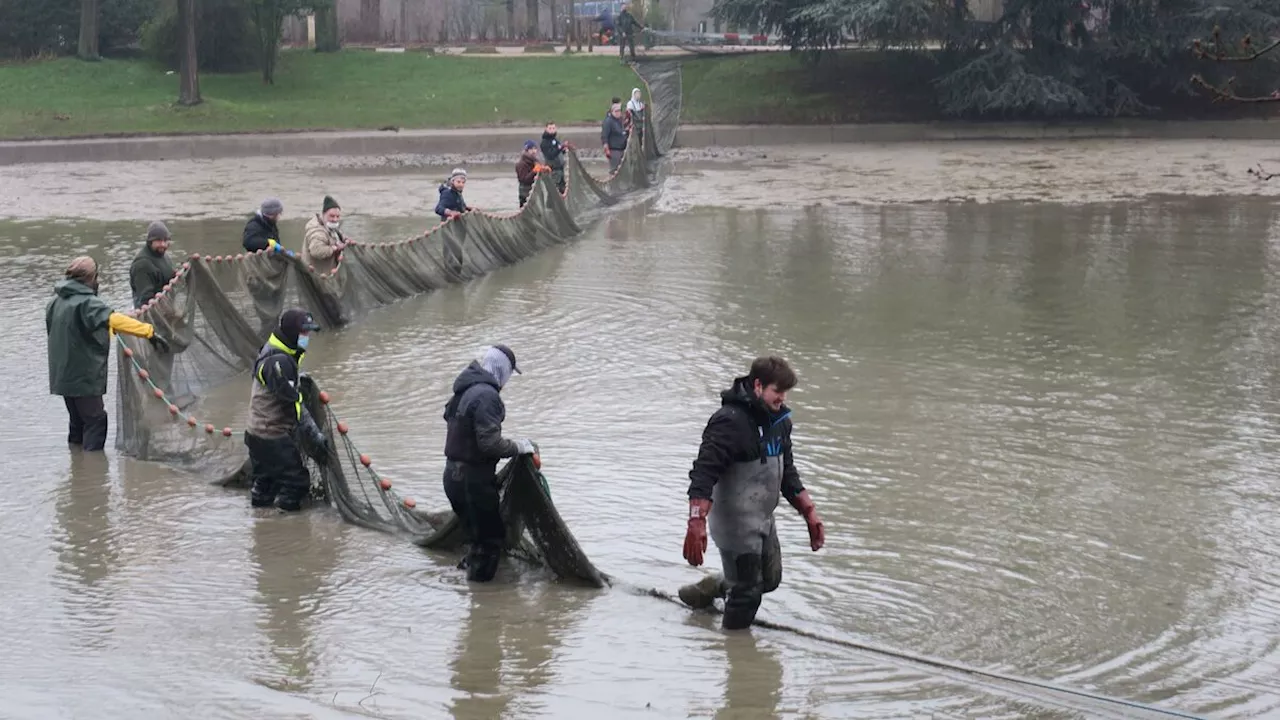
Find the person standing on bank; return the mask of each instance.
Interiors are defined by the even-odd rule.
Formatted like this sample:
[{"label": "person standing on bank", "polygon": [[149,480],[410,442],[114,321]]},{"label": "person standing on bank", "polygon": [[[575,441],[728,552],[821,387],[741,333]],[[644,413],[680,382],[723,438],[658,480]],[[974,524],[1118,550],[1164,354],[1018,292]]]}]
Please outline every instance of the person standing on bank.
[{"label": "person standing on bank", "polygon": [[605,118],[602,125],[601,140],[604,149],[604,153],[609,162],[610,174],[615,173],[622,162],[627,146],[628,135],[623,121],[622,106],[615,102],[611,107],[609,115]]},{"label": "person standing on bank", "polygon": [[781,582],[782,564],[774,514],[781,494],[801,515],[807,524],[811,549],[817,552],[825,542],[823,525],[793,463],[790,410],[785,404],[786,393],[798,383],[795,373],[781,357],[757,357],[746,376],[735,379],[731,388],[721,393],[721,407],[711,417],[703,433],[701,445],[690,473],[688,525],[683,554],[692,566],[701,566],[707,545],[707,524],[722,559],[724,575],[707,575],[702,581],[679,588],[679,598],[692,608],[708,608],[717,597],[726,597],[722,626],[726,631],[747,628],[753,622],[764,594],[775,590]]},{"label": "person standing on bank", "polygon": [[55,295],[46,307],[50,393],[62,397],[69,416],[68,444],[80,445],[84,451],[95,452],[104,450],[108,427],[108,418],[103,399],[107,390],[109,352],[112,334],[118,332],[148,339],[159,353],[169,352],[167,341],[155,334],[154,326],[113,311],[98,296],[98,270],[96,262],[91,257],[83,256],[73,260],[65,272],[65,278],[54,286]]},{"label": "person standing on bank", "polygon": [[300,387],[300,367],[312,333],[321,330],[308,311],[292,307],[282,313],[276,327],[254,362],[247,426],[244,436],[251,464],[251,507],[265,507],[274,503],[279,510],[287,512],[299,510],[310,489],[311,480],[294,434],[305,433],[312,444],[320,450],[321,461],[327,460],[330,452],[328,441],[307,409]]},{"label": "person standing on bank", "polygon": [[635,47],[635,36],[637,28],[641,30],[647,29],[630,13],[628,4],[623,4],[616,21],[618,36],[620,63],[626,64],[625,53],[629,45],[631,62],[636,62]]},{"label": "person standing on bank", "polygon": [[322,275],[328,274],[333,271],[341,260],[342,252],[351,241],[340,230],[342,212],[340,207],[331,196],[324,196],[321,213],[312,217],[305,226],[302,259],[304,264],[314,268],[315,272]]},{"label": "person standing on bank", "polygon": [[520,374],[513,351],[505,345],[495,345],[486,349],[459,374],[453,385],[453,395],[445,407],[444,418],[447,424],[445,448],[446,463],[443,479],[444,490],[455,513],[462,524],[470,544],[467,557],[459,567],[466,567],[468,581],[487,582],[493,579],[502,553],[506,534],[500,512],[500,500],[495,468],[500,459],[537,452],[534,443],[527,438],[516,441],[502,437],[502,424],[505,419],[505,405],[499,394],[513,373]]},{"label": "person standing on bank", "polygon": [[129,273],[133,304],[134,308],[139,308],[158,294],[174,277],[176,272],[167,255],[172,240],[170,232],[164,223],[157,221],[149,224],[143,246],[131,264]]}]

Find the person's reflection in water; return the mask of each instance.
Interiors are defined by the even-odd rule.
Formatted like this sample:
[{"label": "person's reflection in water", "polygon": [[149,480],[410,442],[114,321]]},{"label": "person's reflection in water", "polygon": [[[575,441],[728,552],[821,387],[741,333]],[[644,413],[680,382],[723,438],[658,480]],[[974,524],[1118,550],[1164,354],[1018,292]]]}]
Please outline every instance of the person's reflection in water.
[{"label": "person's reflection in water", "polygon": [[783,681],[782,667],[775,652],[761,646],[759,640],[751,633],[725,633],[725,645],[728,667],[728,674],[725,692],[725,705],[715,714],[715,720],[741,720],[778,717],[778,707]]},{"label": "person's reflection in water", "polygon": [[[512,713],[513,718],[548,714],[538,710],[533,703],[519,703],[520,692],[531,694],[550,681],[553,673],[553,657],[560,644],[573,633],[573,627],[590,599],[598,596],[590,590],[555,586],[548,583],[539,583],[532,598],[523,598],[521,589],[507,585],[471,586],[470,610],[466,627],[460,639],[458,655],[451,665],[453,671],[452,686],[463,695],[455,699],[451,714],[457,720],[476,720],[502,717],[513,702],[519,705]],[[504,643],[509,654],[505,689],[500,669],[504,659]]]},{"label": "person's reflection in water", "polygon": [[75,581],[81,586],[70,588],[65,601],[68,616],[89,632],[73,633],[86,647],[101,648],[113,625],[111,599],[107,581],[119,559],[119,550],[110,526],[109,509],[111,491],[108,460],[106,454],[72,451],[69,477],[59,490],[55,511],[57,525],[61,530],[58,551],[58,575]]},{"label": "person's reflection in water", "polygon": [[259,624],[266,632],[278,669],[257,668],[266,675],[265,685],[291,693],[309,688],[316,661],[317,651],[310,633],[310,618],[322,609],[326,598],[321,595],[321,588],[334,570],[341,543],[342,526],[332,518],[319,513],[306,513],[299,515],[258,519],[253,523],[251,556],[258,567],[257,579],[258,599],[266,613]]},{"label": "person's reflection in water", "polygon": [[502,717],[510,698],[500,693],[502,653],[501,639],[504,629],[504,619],[510,606],[520,604],[514,591],[508,587],[472,584],[466,626],[459,640],[459,652],[451,664],[453,688],[463,694],[455,699],[451,709],[454,720],[476,720]]}]

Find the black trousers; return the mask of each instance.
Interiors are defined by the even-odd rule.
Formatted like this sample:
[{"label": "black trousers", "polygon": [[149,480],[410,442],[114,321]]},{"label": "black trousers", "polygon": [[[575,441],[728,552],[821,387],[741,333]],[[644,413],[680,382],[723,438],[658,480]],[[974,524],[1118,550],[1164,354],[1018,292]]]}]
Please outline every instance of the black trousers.
[{"label": "black trousers", "polygon": [[452,507],[462,525],[470,545],[466,562],[468,580],[479,582],[490,582],[495,575],[505,542],[505,529],[500,510],[500,498],[496,475],[496,465],[478,465],[450,460],[446,462],[444,474],[444,489]]},{"label": "black trousers", "polygon": [[289,436],[281,438],[261,438],[246,432],[244,436],[251,464],[251,504],[255,507],[265,507],[273,503],[282,510],[293,511],[299,510],[310,489],[311,477],[293,438]]},{"label": "black trousers", "polygon": [[81,444],[84,451],[100,451],[104,450],[108,427],[108,417],[102,396],[88,396],[72,397],[62,396],[69,415],[68,444]]},{"label": "black trousers", "polygon": [[522,207],[526,204],[529,196],[532,190],[533,185],[524,185],[519,185],[518,196],[519,206]]},{"label": "black trousers", "polygon": [[733,630],[748,628],[754,620],[762,601],[762,595],[778,589],[782,578],[782,567],[780,545],[775,528],[771,527],[770,531],[763,541],[760,554],[749,553],[739,554],[721,551],[722,562],[724,567],[726,592],[725,609],[722,619],[722,629]]}]

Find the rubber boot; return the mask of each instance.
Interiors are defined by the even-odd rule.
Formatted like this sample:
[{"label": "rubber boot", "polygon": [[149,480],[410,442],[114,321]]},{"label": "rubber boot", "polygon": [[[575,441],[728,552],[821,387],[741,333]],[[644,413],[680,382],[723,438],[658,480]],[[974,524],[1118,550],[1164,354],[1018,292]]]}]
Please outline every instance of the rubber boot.
[{"label": "rubber boot", "polygon": [[725,591],[722,575],[715,573],[705,576],[697,582],[679,588],[678,595],[681,601],[693,609],[705,609],[712,606],[715,599],[724,597]]}]

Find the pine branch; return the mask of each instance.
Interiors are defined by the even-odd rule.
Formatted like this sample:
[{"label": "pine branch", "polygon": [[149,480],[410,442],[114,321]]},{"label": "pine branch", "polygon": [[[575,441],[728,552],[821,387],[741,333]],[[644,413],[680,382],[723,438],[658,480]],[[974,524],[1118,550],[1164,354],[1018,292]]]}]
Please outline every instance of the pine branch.
[{"label": "pine branch", "polygon": [[1191,79],[1192,84],[1205,90],[1214,96],[1214,102],[1255,103],[1273,103],[1280,102],[1280,90],[1273,91],[1270,95],[1262,96],[1241,96],[1232,90],[1235,80],[1234,76],[1221,86],[1210,83],[1197,73]]},{"label": "pine branch", "polygon": [[[1215,25],[1207,50],[1198,39],[1193,42],[1192,52],[1196,58],[1218,63],[1246,63],[1255,61],[1280,47],[1280,39],[1274,40],[1261,49],[1255,49],[1251,36],[1246,34],[1240,44],[1242,49],[1239,53],[1226,51],[1220,27]],[[1251,103],[1271,103],[1280,102],[1280,90],[1273,91],[1269,96],[1242,96],[1234,91],[1235,76],[1231,77],[1225,84],[1215,85],[1205,80],[1199,73],[1191,77],[1192,84],[1201,88],[1211,94],[1216,102]]]}]

